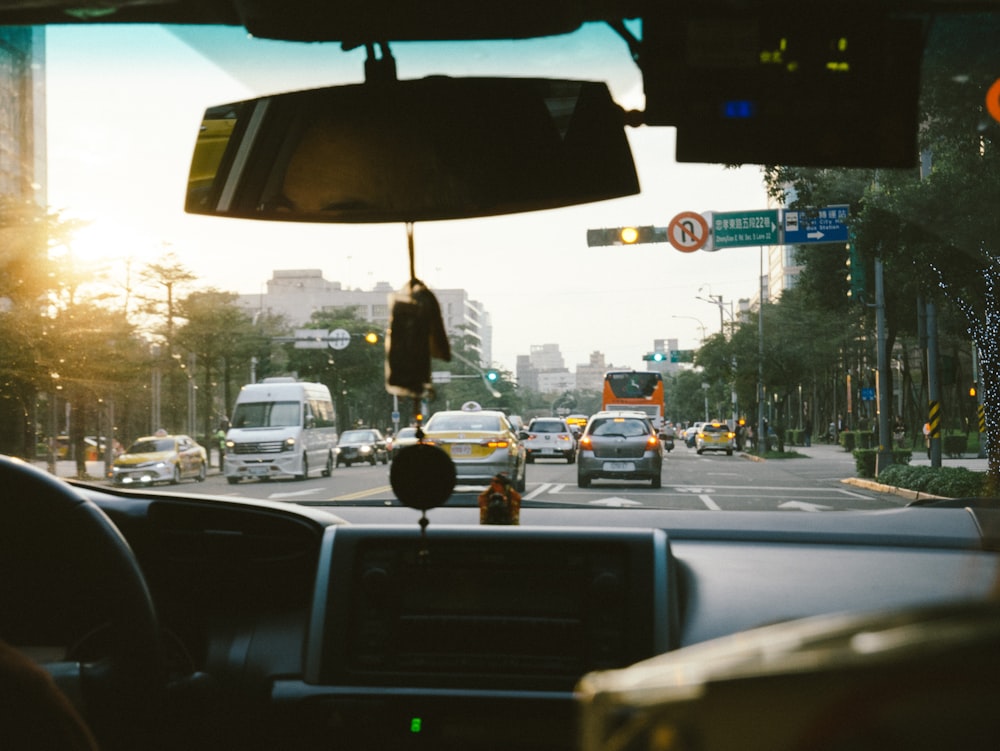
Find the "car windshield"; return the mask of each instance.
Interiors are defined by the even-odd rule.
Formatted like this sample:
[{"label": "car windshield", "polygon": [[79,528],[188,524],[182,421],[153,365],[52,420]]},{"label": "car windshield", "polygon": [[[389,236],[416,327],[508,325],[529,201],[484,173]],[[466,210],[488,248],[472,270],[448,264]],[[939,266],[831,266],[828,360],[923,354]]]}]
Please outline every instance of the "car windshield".
[{"label": "car windshield", "polygon": [[369,431],[347,431],[341,435],[341,442],[348,443],[353,443],[370,442],[375,440],[374,434]]},{"label": "car windshield", "polygon": [[[78,25],[3,28],[11,51],[2,73],[4,225],[23,239],[6,246],[0,292],[2,452],[33,458],[65,473],[106,487],[112,443],[88,454],[76,437],[111,434],[121,446],[158,430],[189,435],[208,452],[207,479],[175,491],[309,503],[398,503],[383,465],[334,469],[337,442],[371,435],[347,429],[362,423],[402,438],[413,424],[428,432],[507,431],[503,415],[518,416],[536,432],[568,432],[563,418],[615,409],[648,416],[592,424],[594,435],[659,433],[667,423],[678,440],[662,447],[662,487],[583,481],[579,461],[533,462],[514,433],[501,470],[524,478],[525,525],[532,505],[686,509],[846,510],[896,508],[907,500],[880,487],[847,486],[891,465],[1000,472],[999,240],[1000,236],[1000,27],[994,14],[913,12],[888,34],[901,61],[922,54],[920,81],[892,74],[876,100],[851,100],[841,82],[881,60],[878,44],[849,30],[828,55],[788,37],[764,36],[749,58],[766,73],[753,96],[725,100],[725,128],[701,131],[731,60],[714,41],[685,59],[641,53],[645,36],[671,49],[671,31],[633,18],[536,38],[474,41],[400,41],[384,45],[399,81],[422,81],[428,92],[448,79],[475,80],[452,96],[403,97],[385,129],[368,128],[351,113],[355,88],[325,98],[336,118],[305,97],[275,132],[253,118],[261,96],[272,109],[292,105],[275,95],[327,87],[358,87],[387,73],[372,45],[267,40],[230,26]],[[500,112],[522,112],[510,104],[483,110],[509,79],[558,79],[557,86],[531,85],[559,159],[534,155],[534,180],[518,174],[493,195],[465,167],[434,184],[384,177],[403,156],[436,174],[450,170],[459,143],[478,149],[469,164],[496,171],[531,149]],[[448,351],[433,332],[428,372],[418,374],[420,398],[386,388],[386,347],[408,339],[394,306],[416,299],[411,278],[432,292]],[[639,192],[618,189],[600,152],[576,129],[590,107],[612,117],[635,164]],[[558,163],[618,190],[608,199],[536,208]],[[241,388],[269,379],[282,387],[316,383],[317,390],[274,401],[237,403]],[[760,116],[795,123],[795,137],[738,136],[731,123]],[[734,432],[732,453],[699,454],[690,426],[716,419],[704,432]],[[261,162],[235,144],[256,125],[276,156]],[[819,76],[788,84],[799,62],[844,74],[823,90]],[[424,112],[441,106],[452,131],[437,133],[428,152]],[[332,159],[357,182],[336,191],[317,166]],[[505,135],[502,145],[469,114],[488,111]],[[569,81],[606,83],[612,107],[590,88]],[[894,119],[913,102],[912,135]],[[342,135],[363,149],[352,156],[335,150]],[[846,102],[847,114],[822,105],[826,93]],[[398,349],[398,373],[421,361]],[[264,471],[276,454],[295,463]],[[497,468],[467,481],[480,489]]]},{"label": "car windshield", "polygon": [[149,440],[137,441],[129,447],[127,453],[132,454],[143,454],[169,451],[173,451],[176,446],[174,439],[157,439]]}]

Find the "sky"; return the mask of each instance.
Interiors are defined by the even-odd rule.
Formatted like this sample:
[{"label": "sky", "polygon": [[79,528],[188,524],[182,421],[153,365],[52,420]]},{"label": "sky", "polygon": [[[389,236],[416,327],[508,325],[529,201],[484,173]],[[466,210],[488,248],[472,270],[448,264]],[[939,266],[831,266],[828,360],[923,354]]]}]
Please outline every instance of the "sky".
[{"label": "sky", "polygon": [[[408,277],[407,240],[404,225],[305,225],[187,216],[182,208],[191,153],[205,107],[275,92],[362,81],[364,51],[255,40],[251,50],[240,30],[72,28],[49,27],[47,42],[48,197],[50,208],[91,223],[74,244],[74,252],[122,275],[172,251],[199,278],[199,285],[241,293],[260,293],[275,269],[320,269],[326,279],[367,290],[383,280],[398,289]],[[682,254],[668,244],[588,248],[587,228],[667,224],[678,212],[735,211],[767,207],[759,168],[675,163],[672,128],[628,129],[642,192],[637,196],[553,211],[415,225],[416,273],[432,288],[464,288],[492,314],[494,364],[510,371],[533,344],[558,343],[569,369],[601,350],[609,364],[638,367],[656,339],[678,339],[681,349],[696,347],[704,334],[718,332],[720,307],[696,298],[723,295],[727,318],[730,301],[754,296],[761,267],[758,247]],[[604,26],[591,26],[576,34],[552,40],[449,45],[442,56],[412,44],[393,45],[400,79],[443,73],[455,75],[523,75],[608,80],[616,101],[630,109],[642,107],[642,81],[622,41]],[[84,45],[74,35],[83,32],[101,37]]]}]

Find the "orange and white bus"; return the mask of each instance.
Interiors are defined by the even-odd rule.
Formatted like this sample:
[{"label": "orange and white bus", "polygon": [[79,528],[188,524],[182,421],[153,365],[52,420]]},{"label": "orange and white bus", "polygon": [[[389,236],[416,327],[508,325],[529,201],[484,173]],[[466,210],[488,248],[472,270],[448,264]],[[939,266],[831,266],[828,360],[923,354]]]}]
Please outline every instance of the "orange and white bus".
[{"label": "orange and white bus", "polygon": [[665,394],[662,373],[655,371],[613,370],[607,372],[604,377],[602,404],[602,410],[627,410],[643,412],[649,416],[656,431],[663,427],[665,406]]}]

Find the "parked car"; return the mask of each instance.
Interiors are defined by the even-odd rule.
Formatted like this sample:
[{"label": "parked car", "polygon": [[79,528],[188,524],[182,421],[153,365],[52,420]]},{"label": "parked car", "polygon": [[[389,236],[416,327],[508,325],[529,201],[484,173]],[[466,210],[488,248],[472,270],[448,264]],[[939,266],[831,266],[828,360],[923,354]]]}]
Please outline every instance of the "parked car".
[{"label": "parked car", "polygon": [[564,459],[570,464],[575,462],[576,441],[572,431],[564,419],[552,417],[541,417],[532,419],[526,430],[521,433],[526,453],[527,460],[530,464],[539,458],[557,458]]},{"label": "parked car", "polygon": [[582,488],[589,487],[594,479],[637,480],[648,480],[653,488],[661,488],[661,474],[663,458],[663,447],[659,437],[645,414],[636,412],[603,411],[591,416],[580,440],[577,455],[577,485]]},{"label": "parked car", "polygon": [[337,447],[334,449],[336,466],[344,465],[348,467],[355,463],[364,462],[374,466],[378,461],[386,465],[389,460],[389,452],[386,440],[380,430],[369,428],[347,430],[340,434]]},{"label": "parked car", "polygon": [[128,449],[114,460],[111,470],[111,480],[116,485],[151,485],[162,482],[176,484],[185,479],[204,481],[207,475],[208,459],[206,449],[186,435],[169,435],[164,432],[138,439],[130,445]]}]

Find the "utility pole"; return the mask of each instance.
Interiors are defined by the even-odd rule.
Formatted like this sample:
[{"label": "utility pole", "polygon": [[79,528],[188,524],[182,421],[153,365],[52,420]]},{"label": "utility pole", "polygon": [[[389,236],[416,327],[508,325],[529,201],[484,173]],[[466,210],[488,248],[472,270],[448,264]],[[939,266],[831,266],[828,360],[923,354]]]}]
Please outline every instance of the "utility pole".
[{"label": "utility pole", "polygon": [[877,363],[878,387],[876,394],[879,445],[876,460],[876,478],[883,468],[893,464],[892,447],[892,435],[889,423],[888,407],[891,402],[891,394],[889,399],[884,398],[883,392],[890,382],[887,349],[883,270],[880,250],[874,261],[877,350]]}]

